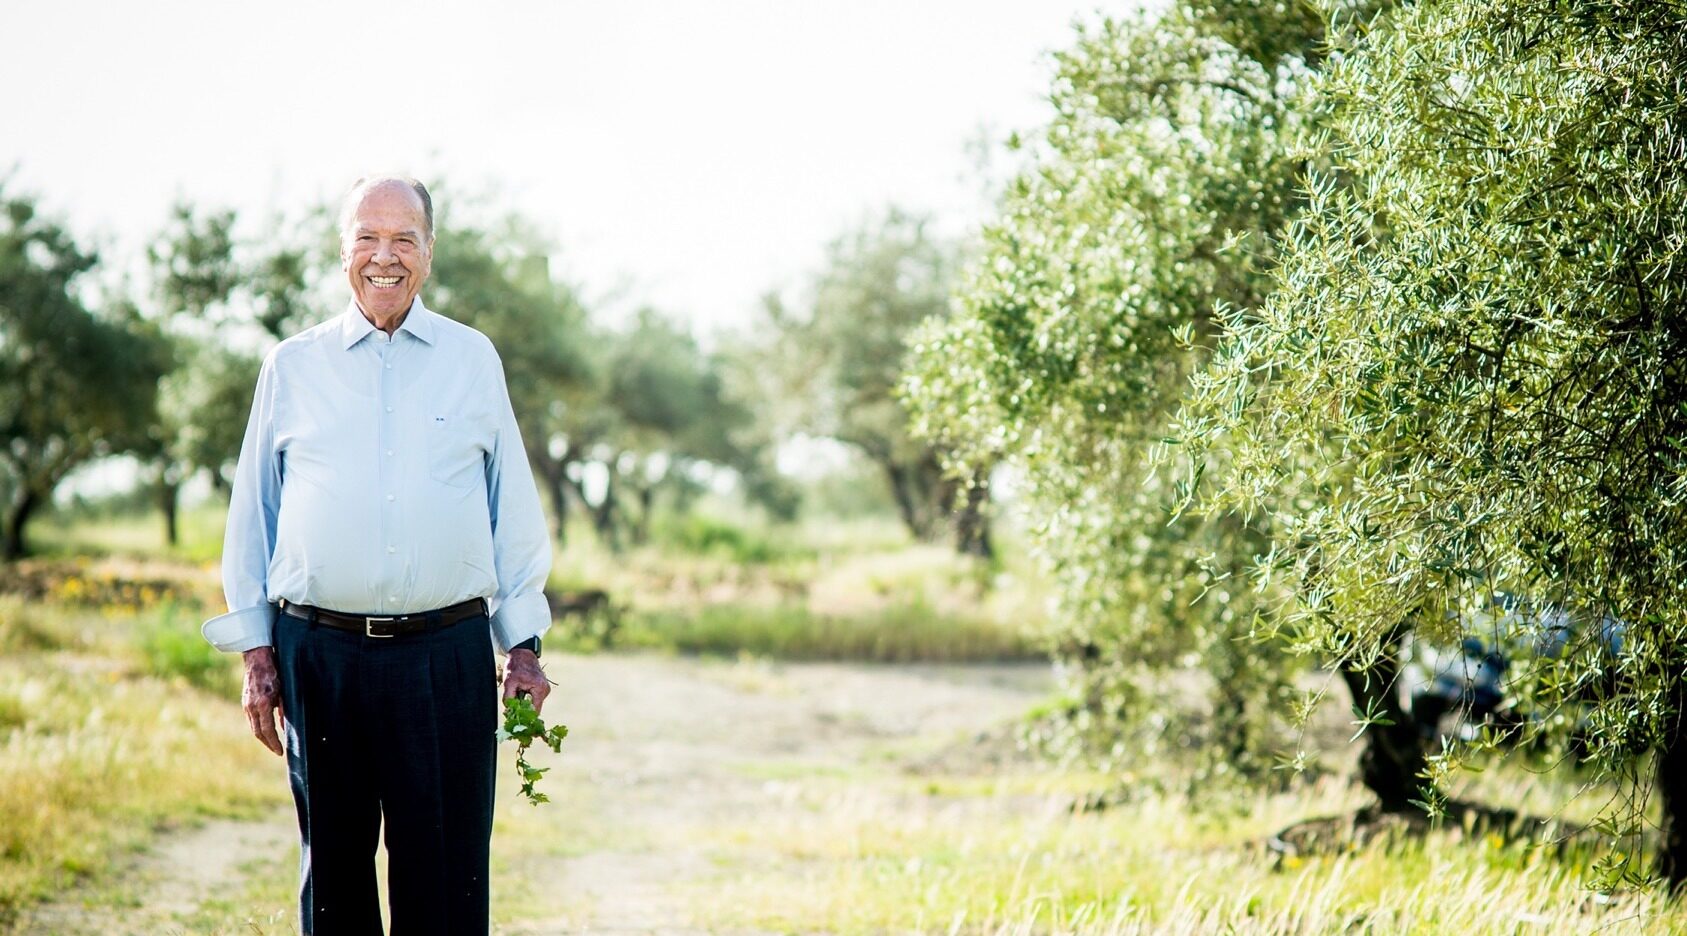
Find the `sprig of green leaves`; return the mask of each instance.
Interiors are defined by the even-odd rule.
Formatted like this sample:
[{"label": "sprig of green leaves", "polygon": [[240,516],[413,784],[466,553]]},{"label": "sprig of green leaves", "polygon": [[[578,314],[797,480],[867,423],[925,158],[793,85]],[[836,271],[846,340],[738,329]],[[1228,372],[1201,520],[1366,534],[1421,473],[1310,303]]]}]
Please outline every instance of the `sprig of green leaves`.
[{"label": "sprig of green leaves", "polygon": [[559,754],[561,744],[569,731],[565,725],[547,726],[527,696],[520,695],[503,701],[506,717],[496,736],[499,742],[514,740],[517,745],[516,771],[523,778],[520,792],[533,806],[550,801],[546,795],[535,790],[536,783],[549,768],[536,768],[527,761],[527,751],[536,739]]}]

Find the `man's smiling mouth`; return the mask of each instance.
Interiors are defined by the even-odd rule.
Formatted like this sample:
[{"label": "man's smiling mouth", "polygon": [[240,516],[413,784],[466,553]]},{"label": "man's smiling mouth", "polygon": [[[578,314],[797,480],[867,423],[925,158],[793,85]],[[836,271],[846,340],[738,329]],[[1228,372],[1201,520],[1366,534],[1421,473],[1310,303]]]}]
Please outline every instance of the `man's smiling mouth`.
[{"label": "man's smiling mouth", "polygon": [[388,289],[395,288],[402,278],[401,276],[366,276],[366,278],[376,289]]}]

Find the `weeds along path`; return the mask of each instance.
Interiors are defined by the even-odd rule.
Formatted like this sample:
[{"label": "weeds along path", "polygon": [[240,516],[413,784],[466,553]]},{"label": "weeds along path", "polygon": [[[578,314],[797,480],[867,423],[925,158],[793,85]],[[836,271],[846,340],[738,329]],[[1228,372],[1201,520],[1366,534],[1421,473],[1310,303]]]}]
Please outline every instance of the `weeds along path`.
[{"label": "weeds along path", "polygon": [[[561,656],[546,663],[557,686],[544,714],[571,727],[561,755],[539,761],[552,769],[539,786],[553,801],[535,808],[518,799],[508,751],[500,767],[499,808],[494,838],[494,931],[510,934],[714,931],[707,897],[715,883],[736,873],[747,844],[779,828],[781,816],[813,808],[790,795],[794,782],[818,776],[881,783],[908,765],[1006,750],[1003,727],[1051,688],[1049,669],[1035,665],[906,666],[705,660],[644,656]],[[107,892],[77,894],[36,911],[43,931],[71,933],[171,932],[288,933],[296,929],[290,908],[297,856],[291,814],[283,811],[260,823],[217,822],[166,836]]]}]

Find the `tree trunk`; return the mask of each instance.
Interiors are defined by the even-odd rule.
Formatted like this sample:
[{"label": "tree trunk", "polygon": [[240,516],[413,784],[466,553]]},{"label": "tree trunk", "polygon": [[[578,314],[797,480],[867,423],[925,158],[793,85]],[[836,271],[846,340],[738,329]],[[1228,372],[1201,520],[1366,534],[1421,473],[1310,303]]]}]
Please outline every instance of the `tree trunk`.
[{"label": "tree trunk", "polygon": [[616,521],[616,494],[615,473],[612,469],[608,475],[602,502],[592,510],[594,527],[601,542],[613,551],[619,551],[621,546]]},{"label": "tree trunk", "polygon": [[179,543],[179,507],[180,481],[171,480],[167,472],[165,477],[161,478],[158,484],[159,505],[165,521],[166,544],[170,547],[176,547]]},{"label": "tree trunk", "polygon": [[921,523],[917,504],[907,482],[907,471],[893,461],[885,458],[879,462],[885,473],[900,516],[905,525],[916,539],[923,540],[929,538]]},{"label": "tree trunk", "polygon": [[1378,798],[1380,807],[1386,812],[1406,812],[1418,808],[1411,801],[1424,799],[1420,774],[1426,764],[1425,750],[1415,725],[1400,705],[1397,688],[1400,676],[1398,649],[1405,632],[1403,625],[1385,640],[1381,658],[1366,671],[1343,665],[1341,673],[1357,709],[1393,724],[1373,723],[1363,733],[1364,746],[1359,759],[1360,779]]},{"label": "tree trunk", "polygon": [[558,546],[566,546],[567,532],[567,522],[570,510],[568,497],[566,472],[568,464],[566,459],[561,460],[550,458],[547,453],[533,453],[530,460],[538,465],[545,487],[546,493],[552,504],[554,521],[554,535]]},{"label": "tree trunk", "polygon": [[994,557],[993,547],[990,536],[989,499],[988,481],[982,481],[967,485],[964,504],[957,510],[954,525],[957,553],[989,560]]},{"label": "tree trunk", "polygon": [[567,476],[566,463],[560,477],[560,483],[564,493],[572,505],[571,511],[577,511],[591,517],[593,508],[586,496],[581,482]]},{"label": "tree trunk", "polygon": [[631,528],[631,540],[636,545],[642,545],[648,542],[651,527],[651,523],[654,501],[654,485],[643,484],[636,487],[636,494],[639,504],[639,512]]},{"label": "tree trunk", "polygon": [[1660,806],[1660,836],[1655,859],[1656,871],[1668,884],[1672,890],[1680,889],[1687,880],[1687,723],[1687,687],[1678,676],[1670,693],[1672,704],[1671,724],[1656,752],[1656,781]]},{"label": "tree trunk", "polygon": [[42,500],[36,491],[25,484],[13,502],[4,522],[4,529],[0,533],[0,559],[11,562],[27,555],[27,544],[25,538],[26,525],[31,516],[40,505]]},{"label": "tree trunk", "polygon": [[1258,660],[1249,654],[1253,648],[1242,645],[1235,639],[1222,639],[1215,649],[1218,655],[1209,664],[1214,680],[1213,697],[1216,717],[1213,722],[1213,744],[1221,752],[1225,763],[1245,775],[1253,774],[1260,766],[1254,748],[1253,725],[1250,718],[1253,701],[1244,687],[1256,684],[1254,667]]}]

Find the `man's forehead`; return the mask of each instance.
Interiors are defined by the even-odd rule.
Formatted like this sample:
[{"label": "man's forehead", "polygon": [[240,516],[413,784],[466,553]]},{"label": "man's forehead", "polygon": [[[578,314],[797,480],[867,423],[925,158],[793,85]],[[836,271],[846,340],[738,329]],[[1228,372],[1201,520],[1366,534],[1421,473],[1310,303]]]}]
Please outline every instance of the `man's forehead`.
[{"label": "man's forehead", "polygon": [[366,189],[359,197],[353,213],[353,225],[366,226],[381,215],[389,215],[394,212],[410,215],[407,219],[420,224],[426,212],[419,196],[407,186],[394,183],[383,183]]},{"label": "man's forehead", "polygon": [[384,219],[376,218],[366,218],[360,214],[353,222],[351,229],[354,233],[377,233],[394,232],[420,235],[423,226],[417,219],[405,219],[399,220],[395,223],[383,223]]}]

